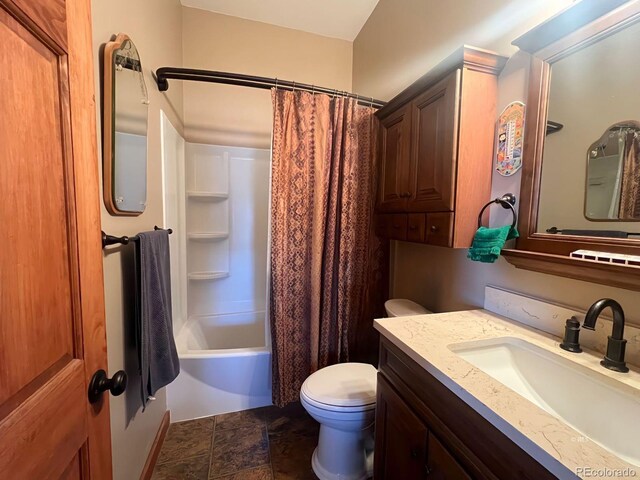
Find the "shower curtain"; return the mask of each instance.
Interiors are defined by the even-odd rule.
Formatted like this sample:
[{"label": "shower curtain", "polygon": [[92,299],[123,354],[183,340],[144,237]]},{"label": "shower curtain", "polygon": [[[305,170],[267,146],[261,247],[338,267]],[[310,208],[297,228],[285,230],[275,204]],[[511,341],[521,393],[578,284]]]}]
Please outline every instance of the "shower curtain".
[{"label": "shower curtain", "polygon": [[274,118],[272,154],[271,247],[270,313],[273,352],[273,402],[280,407],[298,399],[301,385],[310,374],[322,367],[364,356],[366,351],[378,350],[372,322],[375,316],[382,316],[385,292],[388,245],[381,243],[373,233],[373,212],[376,190],[376,149],[378,125],[372,108],[358,106],[356,100],[304,92],[291,92],[274,89],[272,95]]},{"label": "shower curtain", "polygon": [[627,132],[625,140],[623,174],[622,188],[620,198],[619,219],[636,219],[640,218],[640,140],[638,137],[638,131],[635,130]]}]

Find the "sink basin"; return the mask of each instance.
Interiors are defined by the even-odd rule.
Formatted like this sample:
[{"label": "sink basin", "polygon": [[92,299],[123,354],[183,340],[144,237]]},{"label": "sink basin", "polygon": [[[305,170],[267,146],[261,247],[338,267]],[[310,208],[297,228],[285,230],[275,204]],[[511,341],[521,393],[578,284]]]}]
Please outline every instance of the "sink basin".
[{"label": "sink basin", "polygon": [[468,362],[525,398],[578,431],[585,437],[571,439],[576,442],[593,441],[628,463],[640,466],[640,442],[637,437],[637,426],[640,421],[640,391],[633,388],[545,349],[518,338],[503,337],[490,340],[469,342],[451,345],[449,349]]}]

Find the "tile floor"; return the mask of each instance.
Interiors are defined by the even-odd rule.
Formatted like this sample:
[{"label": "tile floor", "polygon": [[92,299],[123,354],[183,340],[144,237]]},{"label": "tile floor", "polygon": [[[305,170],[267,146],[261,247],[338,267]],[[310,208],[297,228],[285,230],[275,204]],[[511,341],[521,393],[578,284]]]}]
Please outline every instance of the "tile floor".
[{"label": "tile floor", "polygon": [[231,480],[316,480],[310,464],[312,454],[317,442],[319,426],[306,412],[298,402],[281,409],[276,407],[267,407],[177,423],[170,426],[151,480],[206,480],[210,479]]}]

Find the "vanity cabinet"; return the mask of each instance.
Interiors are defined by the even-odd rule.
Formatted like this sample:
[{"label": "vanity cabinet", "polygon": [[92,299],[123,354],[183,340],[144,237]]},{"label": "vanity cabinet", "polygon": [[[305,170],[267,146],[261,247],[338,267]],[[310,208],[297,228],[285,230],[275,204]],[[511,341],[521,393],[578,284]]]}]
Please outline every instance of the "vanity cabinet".
[{"label": "vanity cabinet", "polygon": [[[379,184],[376,208],[378,214],[387,216],[380,219],[379,235],[389,238],[457,248],[469,247],[477,226],[477,214],[490,198],[493,155],[494,129],[496,114],[497,76],[507,59],[490,52],[469,47],[464,47],[405,90],[377,112],[380,123]],[[412,215],[405,221],[395,222],[391,217],[407,216]],[[406,223],[406,227],[388,228]]]},{"label": "vanity cabinet", "polygon": [[377,393],[374,469],[374,480],[471,479],[526,479],[537,480],[557,478],[439,381],[386,339],[382,337]]},{"label": "vanity cabinet", "polygon": [[376,460],[378,464],[375,478],[421,479],[427,477],[435,479],[450,479],[463,480],[471,478],[451,454],[421,420],[398,395],[381,375],[378,380],[378,401],[376,415],[376,429],[381,438],[381,446],[376,445]]}]

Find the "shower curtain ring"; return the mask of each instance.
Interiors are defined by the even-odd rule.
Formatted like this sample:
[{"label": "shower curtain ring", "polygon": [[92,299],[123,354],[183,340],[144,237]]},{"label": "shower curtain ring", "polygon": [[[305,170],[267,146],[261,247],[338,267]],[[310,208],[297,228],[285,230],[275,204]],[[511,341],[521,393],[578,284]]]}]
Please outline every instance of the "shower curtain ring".
[{"label": "shower curtain ring", "polygon": [[293,83],[292,90],[295,94],[296,88],[296,83],[294,80]]},{"label": "shower curtain ring", "polygon": [[373,103],[374,99],[375,98],[371,97],[370,108],[373,108]]},{"label": "shower curtain ring", "polygon": [[278,79],[276,76],[275,81],[275,88],[277,92],[278,86]]}]

